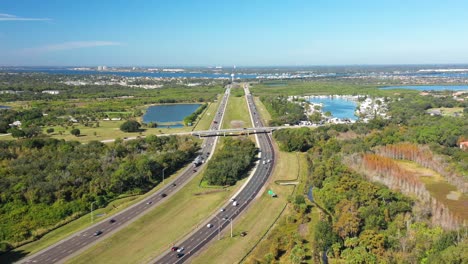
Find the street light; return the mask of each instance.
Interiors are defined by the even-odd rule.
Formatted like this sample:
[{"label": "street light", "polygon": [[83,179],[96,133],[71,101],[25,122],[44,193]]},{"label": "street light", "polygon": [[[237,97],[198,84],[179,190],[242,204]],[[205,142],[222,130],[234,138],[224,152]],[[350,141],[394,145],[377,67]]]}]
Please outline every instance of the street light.
[{"label": "street light", "polygon": [[163,181],[162,182],[164,186],[164,172],[167,168],[166,166],[164,169],[163,167],[162,174]]},{"label": "street light", "polygon": [[220,221],[219,217],[215,215],[216,219],[217,217],[218,223],[218,240],[220,240],[220,227],[221,229]]},{"label": "street light", "polygon": [[91,223],[94,223],[93,206],[93,204],[97,202],[95,201],[94,200],[91,204]]}]

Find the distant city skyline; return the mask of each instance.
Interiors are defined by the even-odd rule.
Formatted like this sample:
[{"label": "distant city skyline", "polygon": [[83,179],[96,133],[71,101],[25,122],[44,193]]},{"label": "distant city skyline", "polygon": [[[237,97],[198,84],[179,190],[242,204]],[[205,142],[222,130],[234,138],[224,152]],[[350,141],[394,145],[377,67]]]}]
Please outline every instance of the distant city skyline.
[{"label": "distant city skyline", "polygon": [[393,0],[372,1],[368,0],[347,1],[343,0],[321,1],[294,0],[290,1],[212,1],[116,1],[106,0],[94,1],[86,0],[78,1],[22,0],[8,1],[0,0],[0,66],[219,66],[302,66],[430,64],[468,64],[468,34],[464,34],[468,26],[468,1],[456,0],[439,1],[433,0],[415,0],[411,1]]}]

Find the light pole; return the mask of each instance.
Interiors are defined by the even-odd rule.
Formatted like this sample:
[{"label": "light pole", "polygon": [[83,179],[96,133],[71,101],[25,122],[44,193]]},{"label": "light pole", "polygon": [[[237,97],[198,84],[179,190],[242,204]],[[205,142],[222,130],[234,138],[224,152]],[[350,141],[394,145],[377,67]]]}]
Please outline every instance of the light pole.
[{"label": "light pole", "polygon": [[163,167],[162,174],[163,181],[162,182],[164,186],[164,172],[167,168],[166,166],[164,169]]},{"label": "light pole", "polygon": [[231,234],[231,239],[233,236],[233,229],[232,218],[228,219],[230,220]]},{"label": "light pole", "polygon": [[217,217],[218,223],[218,240],[220,240],[220,227],[221,229],[220,221],[219,217],[215,215],[216,219]]},{"label": "light pole", "polygon": [[91,223],[94,223],[93,206],[95,202],[96,204],[96,201],[93,201],[91,204]]}]

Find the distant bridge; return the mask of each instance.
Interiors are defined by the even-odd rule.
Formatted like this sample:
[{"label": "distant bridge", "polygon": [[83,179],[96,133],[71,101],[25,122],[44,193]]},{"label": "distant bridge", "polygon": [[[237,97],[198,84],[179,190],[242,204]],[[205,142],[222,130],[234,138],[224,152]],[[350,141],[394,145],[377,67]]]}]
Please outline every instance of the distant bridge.
[{"label": "distant bridge", "polygon": [[274,131],[286,127],[257,127],[255,128],[246,128],[226,129],[214,130],[196,131],[190,132],[194,136],[202,137],[223,136],[233,136],[246,135],[262,133],[270,133]]}]

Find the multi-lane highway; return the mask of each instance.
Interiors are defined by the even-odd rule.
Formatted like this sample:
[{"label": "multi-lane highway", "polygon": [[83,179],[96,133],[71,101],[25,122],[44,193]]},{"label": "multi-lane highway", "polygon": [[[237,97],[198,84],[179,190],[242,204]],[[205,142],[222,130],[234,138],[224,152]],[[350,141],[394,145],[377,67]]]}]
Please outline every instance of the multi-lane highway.
[{"label": "multi-lane highway", "polygon": [[[232,220],[236,218],[249,204],[253,200],[263,187],[271,173],[275,159],[274,149],[269,134],[256,134],[258,144],[261,151],[261,158],[258,163],[252,176],[248,182],[240,192],[233,197],[234,199],[226,203],[223,208],[220,208],[218,212],[207,220],[206,224],[186,237],[183,241],[178,242],[175,246],[184,248],[183,252],[172,251],[168,249],[167,253],[153,261],[156,263],[163,264],[182,263],[189,260],[192,255],[204,247],[210,241],[216,237],[220,231],[228,226]],[[262,127],[263,125],[252,97],[247,86],[244,86],[247,101],[252,121],[254,127]],[[233,205],[235,201],[237,205]]]},{"label": "multi-lane highway", "polygon": [[[62,262],[71,257],[83,251],[98,241],[122,228],[126,225],[136,220],[146,212],[156,206],[161,202],[169,198],[199,172],[193,169],[193,165],[189,165],[177,178],[172,181],[167,183],[165,187],[143,200],[117,214],[101,221],[84,230],[77,233],[41,251],[19,261],[19,263],[53,263]],[[228,86],[213,119],[211,129],[216,130],[220,128],[226,107],[230,92],[230,87]],[[202,147],[200,156],[204,159],[208,159],[213,152],[218,138],[210,137],[204,140]]]}]

